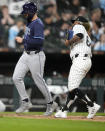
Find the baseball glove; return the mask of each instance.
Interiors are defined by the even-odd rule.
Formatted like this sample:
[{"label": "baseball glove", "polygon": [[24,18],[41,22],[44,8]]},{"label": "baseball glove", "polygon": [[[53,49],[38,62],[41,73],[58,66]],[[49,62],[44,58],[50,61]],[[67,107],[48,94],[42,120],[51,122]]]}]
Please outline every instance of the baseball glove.
[{"label": "baseball glove", "polygon": [[65,40],[70,40],[73,36],[73,31],[71,30],[66,30],[65,33]]}]

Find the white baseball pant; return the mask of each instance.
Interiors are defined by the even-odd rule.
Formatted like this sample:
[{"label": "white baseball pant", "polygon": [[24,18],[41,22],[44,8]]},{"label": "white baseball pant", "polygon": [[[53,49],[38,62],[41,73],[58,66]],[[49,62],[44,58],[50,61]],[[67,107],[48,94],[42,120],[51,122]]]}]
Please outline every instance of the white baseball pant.
[{"label": "white baseball pant", "polygon": [[73,59],[72,64],[69,75],[68,80],[68,87],[69,91],[72,91],[74,89],[79,88],[80,84],[81,83],[83,78],[85,77],[87,73],[90,69],[92,64],[91,63],[91,58],[89,57],[85,57],[79,56],[81,57],[77,56],[79,57]]}]

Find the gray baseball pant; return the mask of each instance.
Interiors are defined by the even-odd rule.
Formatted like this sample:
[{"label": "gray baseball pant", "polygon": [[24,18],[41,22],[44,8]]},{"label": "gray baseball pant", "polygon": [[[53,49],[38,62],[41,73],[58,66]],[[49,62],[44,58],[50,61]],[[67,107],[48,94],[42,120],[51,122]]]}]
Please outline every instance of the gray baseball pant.
[{"label": "gray baseball pant", "polygon": [[46,84],[44,79],[43,78],[44,67],[45,63],[45,59],[46,59],[45,55],[43,51],[38,52],[40,53],[35,54],[34,50],[33,52],[32,50],[30,54],[28,54],[24,51],[17,64],[14,71],[13,78],[14,83],[18,91],[21,98],[21,100],[23,100],[27,98],[29,98],[25,89],[24,80],[24,78],[27,72],[30,71],[32,75],[32,77],[35,83],[44,96],[46,100],[47,104],[48,103],[52,102],[52,98],[50,93],[49,92]]}]

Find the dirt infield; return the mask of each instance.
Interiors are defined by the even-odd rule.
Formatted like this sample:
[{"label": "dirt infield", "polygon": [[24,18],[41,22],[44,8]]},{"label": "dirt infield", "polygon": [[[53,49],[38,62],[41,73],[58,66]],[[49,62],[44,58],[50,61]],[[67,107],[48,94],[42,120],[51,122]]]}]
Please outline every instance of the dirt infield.
[{"label": "dirt infield", "polygon": [[36,115],[22,114],[17,114],[13,113],[15,114],[1,114],[0,117],[13,117],[20,118],[24,118],[29,119],[27,118],[34,119],[51,119],[55,120],[53,119],[64,120],[76,120],[89,121],[94,121],[101,122],[105,122],[105,116],[96,116],[92,119],[86,119],[86,117],[84,116],[67,116],[69,117],[65,119],[61,118],[56,118],[53,116],[48,116],[48,117],[41,115]]}]

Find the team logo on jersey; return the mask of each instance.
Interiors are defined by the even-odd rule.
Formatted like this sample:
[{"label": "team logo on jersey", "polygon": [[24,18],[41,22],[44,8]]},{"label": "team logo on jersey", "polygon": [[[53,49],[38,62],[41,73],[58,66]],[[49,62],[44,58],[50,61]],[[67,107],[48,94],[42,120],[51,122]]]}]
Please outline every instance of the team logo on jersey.
[{"label": "team logo on jersey", "polygon": [[25,37],[28,35],[30,35],[30,28],[26,27],[24,38]]}]

